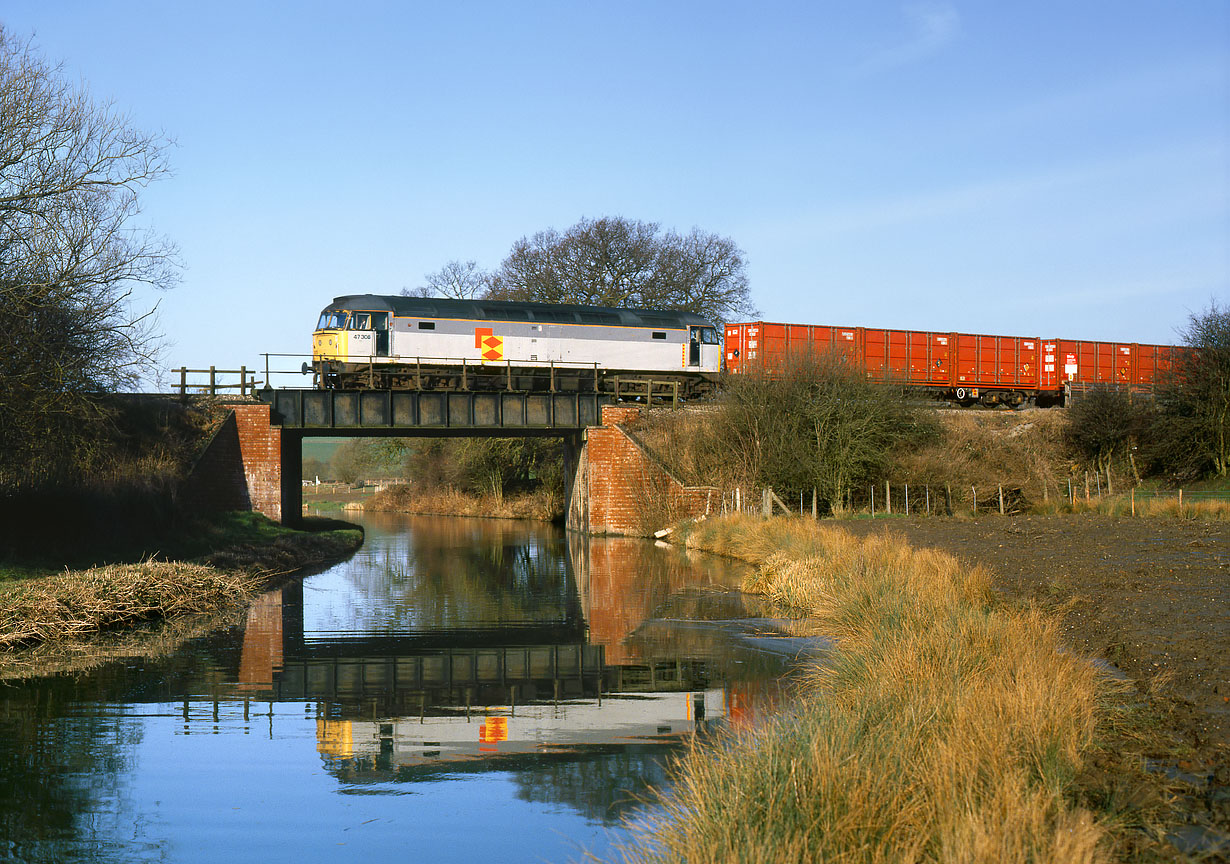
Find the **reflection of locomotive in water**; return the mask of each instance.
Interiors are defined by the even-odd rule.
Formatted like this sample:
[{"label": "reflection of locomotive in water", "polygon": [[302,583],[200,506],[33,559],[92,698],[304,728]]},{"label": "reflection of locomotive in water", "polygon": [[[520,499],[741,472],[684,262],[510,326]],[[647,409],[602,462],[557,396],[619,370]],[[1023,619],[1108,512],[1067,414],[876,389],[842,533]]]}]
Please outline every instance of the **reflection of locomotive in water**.
[{"label": "reflection of locomotive in water", "polygon": [[339,296],[323,310],[313,338],[313,370],[318,388],[375,389],[645,392],[647,387],[659,395],[677,390],[680,396],[699,396],[712,390],[722,363],[717,328],[701,317],[687,312],[495,301],[370,295]]}]

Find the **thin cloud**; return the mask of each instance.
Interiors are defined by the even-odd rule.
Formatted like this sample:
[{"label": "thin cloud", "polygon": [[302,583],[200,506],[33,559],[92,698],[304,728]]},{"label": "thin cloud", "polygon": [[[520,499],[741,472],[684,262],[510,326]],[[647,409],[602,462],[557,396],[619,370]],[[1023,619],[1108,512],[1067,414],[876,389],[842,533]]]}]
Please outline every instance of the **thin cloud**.
[{"label": "thin cloud", "polygon": [[910,3],[901,10],[908,25],[908,31],[903,40],[877,51],[857,66],[854,71],[858,75],[867,75],[912,64],[934,55],[953,42],[959,34],[961,21],[955,6],[946,2]]}]

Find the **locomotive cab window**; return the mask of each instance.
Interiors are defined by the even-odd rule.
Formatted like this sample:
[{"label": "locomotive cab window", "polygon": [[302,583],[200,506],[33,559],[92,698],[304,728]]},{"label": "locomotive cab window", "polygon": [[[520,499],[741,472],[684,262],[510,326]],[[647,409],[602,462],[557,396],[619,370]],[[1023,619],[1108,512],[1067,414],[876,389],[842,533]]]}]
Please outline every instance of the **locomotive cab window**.
[{"label": "locomotive cab window", "polygon": [[371,314],[366,312],[356,312],[351,317],[349,330],[371,330]]},{"label": "locomotive cab window", "polygon": [[719,340],[716,329],[712,327],[704,327],[700,329],[700,341],[704,344],[719,344]]},{"label": "locomotive cab window", "polygon": [[322,314],[316,328],[321,330],[328,329],[344,329],[347,323],[348,313],[341,311],[327,311]]}]

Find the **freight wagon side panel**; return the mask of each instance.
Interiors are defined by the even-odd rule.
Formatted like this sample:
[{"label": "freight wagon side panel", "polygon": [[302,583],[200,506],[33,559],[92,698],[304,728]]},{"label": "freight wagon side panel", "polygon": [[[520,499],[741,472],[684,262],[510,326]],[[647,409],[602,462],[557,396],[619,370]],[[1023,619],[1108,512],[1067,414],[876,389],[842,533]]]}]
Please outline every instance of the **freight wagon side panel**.
[{"label": "freight wagon side panel", "polygon": [[886,376],[888,369],[888,355],[887,332],[880,329],[862,328],[863,344],[863,363],[864,369],[870,376],[878,378]]},{"label": "freight wagon side panel", "polygon": [[1037,390],[1040,379],[1041,360],[1039,351],[1040,339],[1024,337],[1014,339],[1016,346],[1015,373],[1015,382],[1018,389],[1031,390]]},{"label": "freight wagon side panel", "polygon": [[1040,361],[1040,340],[1030,337],[1010,337],[968,334],[952,334],[956,343],[955,386],[1007,390],[1031,391],[1038,388],[1043,365]]},{"label": "freight wagon side panel", "polygon": [[1044,340],[1041,344],[1042,353],[1039,380],[1039,390],[1052,393],[1058,392],[1062,386],[1060,380],[1061,371],[1058,340]]},{"label": "freight wagon side panel", "polygon": [[1114,344],[1113,348],[1112,359],[1113,364],[1111,381],[1118,385],[1131,386],[1134,376],[1134,362],[1136,358],[1135,346],[1128,344]]},{"label": "freight wagon side panel", "polygon": [[1173,346],[1159,345],[1135,345],[1136,361],[1134,365],[1133,387],[1144,391],[1151,392],[1161,385],[1174,367],[1178,352],[1182,350]]},{"label": "freight wagon side panel", "polygon": [[1159,353],[1159,346],[1149,345],[1133,345],[1133,356],[1131,384],[1133,389],[1146,390],[1152,390],[1158,373]]},{"label": "freight wagon side panel", "polygon": [[1061,388],[1068,383],[1078,379],[1080,367],[1079,344],[1076,340],[1057,339],[1057,365],[1058,383]]},{"label": "freight wagon side panel", "polygon": [[727,371],[736,374],[743,371],[746,347],[745,343],[748,328],[753,325],[744,323],[728,324],[725,327],[724,353],[725,367]]}]

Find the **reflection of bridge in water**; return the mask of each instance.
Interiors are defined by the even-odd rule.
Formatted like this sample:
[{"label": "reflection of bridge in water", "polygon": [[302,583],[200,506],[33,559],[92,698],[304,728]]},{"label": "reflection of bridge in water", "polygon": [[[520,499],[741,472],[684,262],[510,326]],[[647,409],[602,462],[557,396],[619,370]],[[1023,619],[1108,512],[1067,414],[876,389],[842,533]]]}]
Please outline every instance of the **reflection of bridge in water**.
[{"label": "reflection of bridge in water", "polygon": [[281,700],[327,700],[349,713],[361,710],[416,715],[492,706],[510,706],[544,700],[599,698],[614,692],[700,692],[718,684],[781,676],[800,646],[785,638],[775,650],[764,650],[765,632],[781,637],[778,622],[762,623],[754,640],[738,638],[729,621],[763,620],[734,587],[739,575],[716,571],[711,558],[699,563],[674,550],[662,550],[640,540],[616,538],[597,540],[571,533],[564,550],[567,588],[547,590],[533,621],[489,626],[405,628],[388,632],[337,633],[305,630],[304,585],[295,582],[262,598],[250,611],[244,637],[239,684],[245,692]]},{"label": "reflection of bridge in water", "polygon": [[670,692],[702,690],[709,686],[709,664],[700,659],[655,657],[613,665],[607,662],[607,645],[587,642],[584,622],[474,629],[416,635],[388,635],[326,640],[303,634],[302,584],[296,583],[262,597],[249,611],[241,657],[239,687],[249,694],[267,696],[277,700],[326,700],[339,706],[362,704],[368,710],[375,701],[382,713],[450,712],[453,708],[517,704],[545,700],[599,698],[612,692]]},{"label": "reflection of bridge in water", "polygon": [[[590,760],[614,746],[663,746],[705,722],[745,719],[778,701],[781,681],[805,643],[788,637],[781,622],[766,619],[736,587],[741,573],[641,541],[569,535],[568,540],[528,541],[513,528],[473,529],[478,538],[452,525],[421,547],[411,545],[370,550],[369,557],[401,581],[388,615],[339,613],[339,607],[357,603],[374,584],[368,570],[356,570],[331,589],[350,592],[342,603],[329,590],[309,584],[307,608],[303,582],[266,595],[251,609],[243,636],[238,690],[251,698],[316,703],[317,747],[332,773],[349,782],[417,778],[459,763],[492,768],[520,758],[551,756]],[[526,592],[515,599],[490,599],[514,583]],[[460,564],[494,567],[482,578]]]}]

